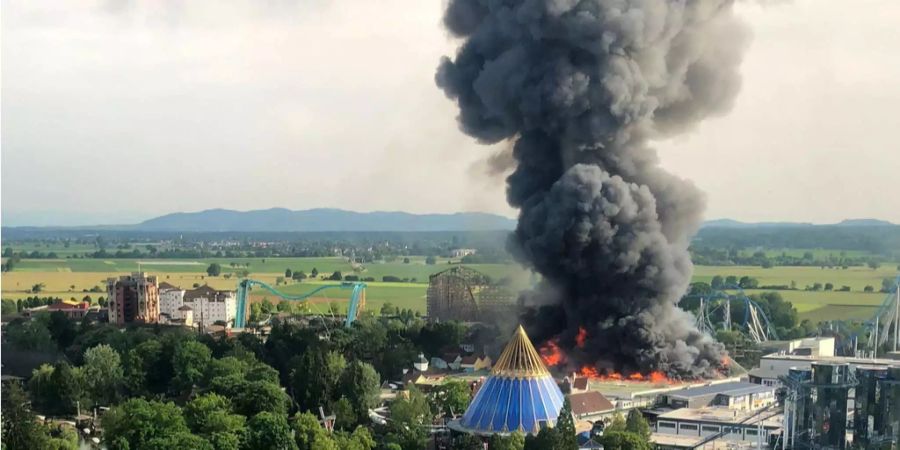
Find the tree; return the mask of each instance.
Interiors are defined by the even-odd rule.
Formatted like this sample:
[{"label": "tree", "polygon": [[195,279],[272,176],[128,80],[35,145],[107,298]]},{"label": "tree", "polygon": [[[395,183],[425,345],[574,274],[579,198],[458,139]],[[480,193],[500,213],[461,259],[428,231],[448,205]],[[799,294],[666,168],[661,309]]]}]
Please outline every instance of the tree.
[{"label": "tree", "polygon": [[47,351],[52,351],[56,348],[51,334],[46,327],[40,321],[34,320],[25,320],[21,321],[15,321],[6,327],[6,335],[8,342],[18,349],[24,350]]},{"label": "tree", "polygon": [[284,278],[289,279],[291,279],[293,276],[293,271],[289,268],[288,267],[285,271]]},{"label": "tree", "polygon": [[497,434],[492,435],[489,441],[488,446],[489,450],[524,450],[525,442],[525,436],[520,432],[517,431],[506,436],[504,436]]},{"label": "tree", "polygon": [[314,267],[311,272],[312,279],[313,278],[317,278],[319,273],[319,271]]},{"label": "tree", "polygon": [[376,443],[368,429],[361,426],[355,429],[352,434],[347,435],[346,433],[336,433],[334,437],[337,447],[342,450],[371,450],[375,448]]},{"label": "tree", "polygon": [[458,415],[465,411],[471,399],[471,391],[466,382],[459,380],[447,382],[439,386],[432,392],[431,397],[432,403],[436,412],[445,416]]},{"label": "tree", "polygon": [[77,335],[77,331],[73,322],[69,320],[67,316],[61,311],[53,311],[49,316],[47,323],[47,328],[51,336],[56,343],[59,349],[64,349],[70,346]]},{"label": "tree", "polygon": [[190,340],[181,342],[176,346],[172,361],[172,365],[174,373],[173,383],[176,389],[183,391],[189,390],[203,379],[204,373],[211,361],[211,352],[209,348],[196,341]]},{"label": "tree", "polygon": [[410,258],[408,257],[404,257],[403,259],[403,263],[405,264],[409,264],[410,262]]},{"label": "tree", "polygon": [[877,270],[881,265],[880,261],[879,261],[872,259],[873,260],[869,260],[867,264],[869,268],[874,269],[872,270]]},{"label": "tree", "polygon": [[295,450],[298,448],[293,438],[291,429],[284,414],[280,414],[264,411],[252,417],[248,422],[246,437],[243,446],[244,449],[253,450]]},{"label": "tree", "polygon": [[120,355],[111,347],[105,343],[85,350],[83,367],[88,392],[95,405],[109,405],[117,399],[119,389],[122,383],[124,376]]},{"label": "tree", "polygon": [[213,263],[208,266],[208,267],[206,271],[209,277],[210,276],[219,276],[221,273],[221,267],[219,263]]},{"label": "tree", "polygon": [[356,424],[357,420],[356,414],[349,400],[345,397],[342,397],[334,402],[331,408],[332,412],[335,417],[335,428],[341,430],[349,430]]},{"label": "tree", "polygon": [[605,427],[604,432],[613,431],[626,431],[626,422],[621,413],[615,412],[609,424]]},{"label": "tree", "polygon": [[43,283],[37,283],[32,286],[31,291],[33,293],[38,293],[42,291],[45,287],[45,284]]},{"label": "tree", "polygon": [[832,283],[828,282],[826,284],[825,282],[824,289],[826,291],[831,291],[834,289],[834,285]]},{"label": "tree", "polygon": [[182,450],[186,449],[197,450],[220,450],[222,447],[214,447],[210,442],[203,438],[192,434],[188,432],[179,432],[172,434],[168,434],[150,439],[146,444],[146,448],[157,450]]},{"label": "tree", "polygon": [[307,278],[308,278],[305,272],[301,270],[299,271],[295,271],[292,276],[293,280],[301,281]]},{"label": "tree", "polygon": [[239,413],[249,417],[261,412],[269,412],[282,415],[287,413],[289,399],[282,389],[279,385],[263,381],[253,381],[244,383],[235,397],[233,398],[235,409]]},{"label": "tree", "polygon": [[2,441],[6,449],[45,449],[47,437],[45,432],[38,424],[30,406],[27,395],[19,383],[14,381],[10,383],[4,383],[2,391]]},{"label": "tree", "polygon": [[298,450],[337,450],[337,446],[322,427],[316,417],[312,414],[308,412],[303,412],[296,415],[292,425],[294,433],[295,443]]},{"label": "tree", "polygon": [[632,409],[627,416],[625,428],[627,432],[633,433],[641,437],[645,440],[649,440],[651,433],[650,425],[638,409]]},{"label": "tree", "polygon": [[132,398],[114,407],[103,416],[102,421],[104,432],[104,441],[111,450],[135,450],[157,448],[151,443],[157,439],[164,439],[172,435],[189,432],[181,411],[174,403],[168,402],[149,401],[139,398]]},{"label": "tree", "polygon": [[758,279],[747,276],[742,276],[739,281],[739,286],[744,289],[755,289],[758,285]]},{"label": "tree", "polygon": [[553,429],[558,435],[558,446],[553,448],[556,450],[578,450],[577,437],[571,405],[567,396],[559,413],[556,425]]},{"label": "tree", "polygon": [[315,346],[310,348],[291,362],[290,381],[290,386],[294,399],[299,405],[301,410],[315,410],[320,406],[326,404],[337,396],[335,392],[341,376],[347,364],[345,358],[340,353],[332,351],[326,352],[323,347]]},{"label": "tree", "polygon": [[600,442],[603,446],[604,450],[650,450],[651,447],[648,441],[637,434],[625,431],[608,431],[608,428],[600,439]]},{"label": "tree", "polygon": [[736,276],[730,275],[725,277],[725,287],[730,287],[738,284],[738,280]]},{"label": "tree", "polygon": [[710,285],[713,289],[720,289],[724,286],[724,282],[723,278],[719,275],[715,275],[712,279]]},{"label": "tree", "polygon": [[462,434],[454,438],[451,446],[451,450],[483,450],[484,446],[480,437],[468,434]]},{"label": "tree", "polygon": [[198,397],[186,404],[183,411],[186,423],[193,432],[209,440],[217,450],[238,450],[240,438],[244,429],[245,421],[244,416],[232,413],[231,404],[227,398],[213,393],[209,393]]},{"label": "tree", "polygon": [[425,262],[428,265],[435,265],[436,263],[436,259],[434,256],[430,255],[426,257]]},{"label": "tree", "polygon": [[382,306],[380,310],[380,314],[383,316],[392,316],[397,314],[397,308],[390,302],[385,302]]},{"label": "tree", "polygon": [[343,278],[342,273],[339,271],[334,271],[332,275],[328,277],[329,280],[336,281],[341,281]]},{"label": "tree", "polygon": [[863,291],[867,293],[875,292],[873,286],[869,285],[866,285]]},{"label": "tree", "polygon": [[349,364],[342,374],[340,381],[339,393],[347,397],[356,413],[358,423],[366,423],[368,419],[368,410],[375,407],[378,402],[380,387],[380,379],[378,374],[372,365],[361,361],[354,361]]},{"label": "tree", "polygon": [[882,281],[882,286],[881,291],[886,293],[891,292],[893,291],[896,285],[894,279],[890,278],[884,278]]}]

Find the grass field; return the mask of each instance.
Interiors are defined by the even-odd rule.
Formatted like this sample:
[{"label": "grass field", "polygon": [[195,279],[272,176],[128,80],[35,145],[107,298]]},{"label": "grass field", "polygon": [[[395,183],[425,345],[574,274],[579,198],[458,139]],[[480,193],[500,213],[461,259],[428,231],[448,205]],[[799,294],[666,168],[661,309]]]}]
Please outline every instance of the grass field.
[{"label": "grass field", "polygon": [[[139,262],[142,270],[159,275],[161,280],[188,289],[195,285],[207,284],[218,289],[235,289],[238,278],[208,277],[205,271],[210,262],[222,264],[224,274],[232,271],[231,263],[248,264],[251,277],[274,285],[277,277],[283,276],[285,268],[310,273],[314,267],[323,275],[338,270],[345,275],[355,273],[349,263],[343,258],[265,258],[215,258],[198,260],[146,260],[123,259],[99,260],[83,259],[23,260],[14,271],[2,274],[2,298],[15,299],[35,295],[29,291],[34,284],[42,283],[46,286],[39,295],[81,299],[85,294],[95,297],[106,293],[85,293],[81,291],[96,286],[105,288],[105,279],[137,270]],[[861,292],[867,284],[879,290],[882,279],[895,277],[897,272],[894,266],[877,269],[855,267],[844,270],[813,267],[776,267],[766,269],[754,266],[696,266],[694,281],[709,281],[716,275],[750,276],[759,279],[761,285],[790,285],[793,280],[800,290],[780,292],[783,297],[794,304],[802,318],[816,321],[838,319],[864,319],[870,317],[884,298],[884,294]],[[398,261],[370,264],[357,274],[362,277],[373,277],[380,282],[368,282],[367,305],[376,310],[385,302],[425,313],[425,295],[428,276],[448,268],[447,260],[440,260],[434,265],[425,265],[423,257],[413,257],[408,265]],[[469,266],[495,278],[510,277],[518,288],[527,287],[531,282],[530,273],[516,265],[482,264]],[[296,294],[307,292],[326,282],[308,280],[301,283],[291,283],[280,287],[285,293]],[[816,282],[834,284],[835,288],[846,285],[851,287],[852,292],[809,292],[801,289]],[[333,301],[345,304],[349,291],[330,290],[314,301],[318,303]],[[417,279],[415,283],[380,283],[383,275]],[[266,296],[261,290],[251,296],[255,302]],[[747,293],[762,292],[751,290]]]}]

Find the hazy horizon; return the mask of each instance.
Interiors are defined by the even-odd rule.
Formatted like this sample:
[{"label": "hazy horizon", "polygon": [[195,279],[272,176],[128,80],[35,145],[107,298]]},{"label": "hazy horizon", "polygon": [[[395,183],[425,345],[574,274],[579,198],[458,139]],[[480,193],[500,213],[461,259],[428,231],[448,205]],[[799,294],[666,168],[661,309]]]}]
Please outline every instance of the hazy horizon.
[{"label": "hazy horizon", "polygon": [[[443,2],[245,2],[234,3],[26,2],[5,5],[2,17],[2,222],[3,226],[128,224],[173,212],[219,208],[245,210],[281,207],[295,210],[328,207],[358,211],[399,210],[417,213],[480,211],[515,217],[506,203],[502,178],[483,176],[490,151],[456,129],[456,108],[433,83],[439,57],[453,53],[457,44],[440,25]],[[834,223],[849,218],[873,218],[900,223],[900,208],[890,198],[900,161],[893,133],[900,125],[895,106],[900,99],[900,66],[893,57],[900,52],[900,2],[867,0],[864,7],[847,8],[840,0],[799,0],[768,5],[740,1],[735,8],[754,34],[742,64],[743,85],[731,112],[705,122],[690,135],[656,143],[664,168],[696,183],[707,195],[706,219],[728,218],[748,222],[775,221]]]}]

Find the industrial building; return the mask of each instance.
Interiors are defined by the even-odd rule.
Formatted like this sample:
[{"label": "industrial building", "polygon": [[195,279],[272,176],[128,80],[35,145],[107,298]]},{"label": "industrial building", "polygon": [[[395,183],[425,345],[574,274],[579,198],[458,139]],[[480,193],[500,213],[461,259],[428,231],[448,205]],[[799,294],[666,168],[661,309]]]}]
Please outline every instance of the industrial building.
[{"label": "industrial building", "polygon": [[683,408],[670,411],[657,416],[655,429],[651,439],[659,448],[699,448],[710,442],[720,439],[724,441],[768,444],[773,437],[779,434],[782,427],[782,414],[777,411],[760,410],[742,411],[720,407],[708,407],[704,408]]},{"label": "industrial building", "polygon": [[124,325],[134,323],[157,323],[159,319],[160,308],[157,276],[148,275],[143,272],[135,272],[129,275],[123,275],[118,278],[108,278],[107,287],[109,314],[109,321],[117,325]]},{"label": "industrial building", "polygon": [[489,277],[479,272],[464,266],[456,266],[430,276],[427,292],[427,315],[430,321],[446,321],[455,320],[467,322],[490,321],[497,317],[514,314],[516,293],[505,288],[492,284]]},{"label": "industrial building", "polygon": [[695,387],[666,393],[660,396],[662,403],[672,408],[699,408],[717,406],[732,410],[756,410],[775,403],[775,388],[768,386],[744,382],[729,382]]}]

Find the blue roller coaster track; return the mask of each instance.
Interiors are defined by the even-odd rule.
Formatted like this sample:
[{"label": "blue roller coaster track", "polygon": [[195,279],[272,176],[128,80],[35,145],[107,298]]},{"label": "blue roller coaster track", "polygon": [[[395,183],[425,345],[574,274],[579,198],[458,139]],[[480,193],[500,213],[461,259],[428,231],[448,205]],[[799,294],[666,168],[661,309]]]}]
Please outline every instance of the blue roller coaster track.
[{"label": "blue roller coaster track", "polygon": [[697,315],[697,326],[713,335],[716,328],[711,319],[714,312],[720,308],[724,308],[723,321],[726,329],[730,329],[731,322],[730,311],[731,302],[743,303],[745,307],[742,325],[746,328],[751,338],[757,343],[779,339],[774,327],[765,313],[758,303],[747,296],[741,287],[736,285],[726,285],[717,290],[702,295],[689,293],[685,298],[700,298],[700,309]]},{"label": "blue roller coaster track", "polygon": [[245,328],[247,320],[249,301],[249,292],[252,287],[257,286],[264,289],[283,300],[294,301],[306,301],[315,294],[328,289],[334,289],[351,290],[349,306],[347,316],[344,322],[345,327],[350,327],[359,313],[365,306],[365,294],[366,284],[361,282],[346,282],[321,286],[309,292],[298,295],[284,294],[265,282],[249,279],[243,279],[238,283],[237,296],[237,310],[235,319],[234,328]]}]

